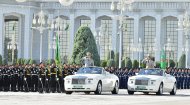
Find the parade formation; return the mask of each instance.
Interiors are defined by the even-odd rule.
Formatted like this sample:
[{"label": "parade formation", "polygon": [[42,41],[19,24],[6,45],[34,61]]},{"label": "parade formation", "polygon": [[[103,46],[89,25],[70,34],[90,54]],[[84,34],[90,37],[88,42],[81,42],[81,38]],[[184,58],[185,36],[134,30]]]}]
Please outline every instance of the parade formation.
[{"label": "parade formation", "polygon": [[[45,65],[42,63],[38,65],[32,64],[34,65],[13,65],[7,66],[9,65],[0,66],[0,91],[11,91],[15,92],[19,91],[24,92],[41,92],[39,93],[45,92],[49,93],[50,92],[54,93],[56,92],[61,93],[59,92],[64,92],[64,78],[69,75],[73,75],[76,71],[77,72],[81,65],[71,65],[63,64],[62,66],[58,66],[54,63],[50,65]],[[167,68],[166,71],[169,74],[175,77],[177,81],[177,88],[180,89],[190,89],[190,69],[182,68]],[[121,89],[127,89],[128,78],[135,75],[139,72],[140,68],[132,68],[134,69],[123,68],[105,67],[105,70],[109,72],[118,76],[120,82],[119,87]]]}]

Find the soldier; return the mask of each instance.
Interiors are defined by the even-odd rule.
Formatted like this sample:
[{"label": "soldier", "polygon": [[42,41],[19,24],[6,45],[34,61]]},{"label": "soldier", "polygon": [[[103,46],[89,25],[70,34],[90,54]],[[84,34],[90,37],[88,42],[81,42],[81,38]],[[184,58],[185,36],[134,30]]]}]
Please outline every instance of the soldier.
[{"label": "soldier", "polygon": [[181,71],[181,76],[180,74],[181,78],[180,85],[180,89],[184,89],[184,82],[185,78],[184,67]]},{"label": "soldier", "polygon": [[31,76],[32,74],[31,79],[32,79],[31,82],[31,91],[34,92],[38,91],[38,75],[39,71],[38,67],[34,64],[33,63],[31,70]]},{"label": "soldier", "polygon": [[177,74],[177,88],[180,89],[181,79],[181,69],[178,69]]},{"label": "soldier", "polygon": [[41,63],[39,67],[39,71],[38,78],[39,78],[38,85],[38,90],[40,93],[44,93],[43,92],[45,89],[45,79],[46,81],[45,72],[46,72],[44,64]]},{"label": "soldier", "polygon": [[65,92],[64,81],[64,79],[68,74],[69,76],[68,71],[68,65],[64,64],[62,70],[62,79],[63,77],[62,82],[61,91],[64,92]]},{"label": "soldier", "polygon": [[13,68],[12,67],[13,72],[12,77],[12,87],[13,85],[12,89],[14,89],[11,91],[16,91],[14,92],[18,91],[18,87],[17,89],[18,85],[18,81],[19,77],[18,72],[18,65],[14,66],[12,66]]},{"label": "soldier", "polygon": [[56,89],[56,79],[57,77],[56,76],[57,68],[55,64],[56,63],[53,63],[50,70],[51,73],[50,78],[50,89],[52,93],[55,93]]},{"label": "soldier", "polygon": [[18,91],[23,91],[24,81],[24,65],[22,68],[21,64],[18,68],[18,76],[19,74],[18,81]]},{"label": "soldier", "polygon": [[185,69],[184,72],[184,86],[183,84],[185,90],[186,89],[187,89],[188,75],[188,69]]},{"label": "soldier", "polygon": [[188,69],[187,82],[187,89],[190,89],[190,69]]},{"label": "soldier", "polygon": [[3,67],[1,65],[0,67],[0,91],[4,90],[3,89],[3,75],[2,71]]},{"label": "soldier", "polygon": [[30,65],[26,65],[24,71],[24,82],[25,92],[29,92],[31,89],[31,66]]},{"label": "soldier", "polygon": [[50,74],[51,76],[50,72],[51,74],[50,70],[50,66],[48,64],[45,71],[45,76],[46,80],[45,83],[45,92],[48,93],[50,92]]},{"label": "soldier", "polygon": [[57,67],[56,76],[56,90],[59,94],[61,92],[62,80],[62,71],[61,67]]}]

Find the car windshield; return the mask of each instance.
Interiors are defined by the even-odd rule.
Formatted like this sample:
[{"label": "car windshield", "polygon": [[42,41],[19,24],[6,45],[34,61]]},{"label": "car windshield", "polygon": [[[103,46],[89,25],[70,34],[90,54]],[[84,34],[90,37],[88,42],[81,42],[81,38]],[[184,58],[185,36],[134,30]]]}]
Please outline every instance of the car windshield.
[{"label": "car windshield", "polygon": [[163,70],[157,69],[141,69],[138,74],[139,75],[155,75],[162,76],[163,74]]},{"label": "car windshield", "polygon": [[76,74],[102,74],[102,68],[99,68],[95,67],[97,68],[91,67],[86,67],[84,68],[80,68]]}]

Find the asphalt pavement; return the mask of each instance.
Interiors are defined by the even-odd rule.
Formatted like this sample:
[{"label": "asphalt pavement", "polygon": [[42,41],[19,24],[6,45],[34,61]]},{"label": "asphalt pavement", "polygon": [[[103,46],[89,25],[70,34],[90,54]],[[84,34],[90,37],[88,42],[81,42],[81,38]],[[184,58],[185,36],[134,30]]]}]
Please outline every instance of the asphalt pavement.
[{"label": "asphalt pavement", "polygon": [[164,93],[163,95],[159,96],[153,93],[151,94],[145,95],[142,93],[136,93],[133,95],[129,95],[127,94],[127,90],[120,90],[118,95],[113,95],[110,93],[102,93],[102,95],[94,95],[92,92],[90,95],[86,95],[83,93],[74,93],[70,95],[67,95],[63,93],[45,93],[41,94],[34,92],[27,93],[21,92],[0,92],[0,105],[190,105],[190,90],[178,90],[176,95],[174,96],[169,95],[169,93]]}]

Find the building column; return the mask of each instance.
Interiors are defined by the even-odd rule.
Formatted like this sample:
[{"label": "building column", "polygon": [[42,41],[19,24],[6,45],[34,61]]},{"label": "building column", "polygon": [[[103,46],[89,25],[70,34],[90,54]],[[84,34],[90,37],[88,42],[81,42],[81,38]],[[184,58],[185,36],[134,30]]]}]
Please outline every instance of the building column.
[{"label": "building column", "polygon": [[[140,24],[139,17],[137,14],[134,18],[134,37],[133,42],[134,46],[138,46],[138,42],[140,37],[142,41],[142,38],[139,34],[139,24],[140,26],[139,22]],[[131,59],[134,60],[138,60],[138,52],[132,51],[133,54],[131,55],[133,55]],[[139,54],[142,55],[142,54],[143,53]]]},{"label": "building column", "polygon": [[70,55],[68,56],[71,56],[73,51],[74,42],[75,30],[75,16],[73,10],[70,15],[70,48],[69,46]]},{"label": "building column", "polygon": [[3,14],[4,13],[0,12],[0,56],[1,54],[3,58],[3,55],[4,51],[3,53],[4,46],[3,48],[4,43],[3,45],[4,40],[3,42],[3,37],[4,33],[3,35],[4,27],[4,19]]},{"label": "building column", "polygon": [[24,27],[25,25],[24,30],[24,49],[21,50],[24,50],[24,57],[25,59],[29,59],[30,57],[30,46],[31,48],[30,44],[31,40],[30,42],[31,34],[30,36],[31,31],[30,27],[31,29],[31,25],[32,15],[30,15],[30,12],[31,11],[26,11],[29,12],[29,13],[26,13],[25,16],[24,25],[25,23]]},{"label": "building column", "polygon": [[118,52],[118,48],[119,48],[117,45],[117,40],[118,42],[117,38],[118,34],[117,36],[118,25],[117,21],[118,22],[116,19],[112,19],[112,49],[115,53],[115,51]]},{"label": "building column", "polygon": [[156,36],[155,40],[156,38],[155,43],[155,47],[154,45],[155,48],[155,52],[154,50],[155,54],[155,61],[160,61],[161,51],[161,42],[160,44],[161,40],[161,15],[157,15],[156,18]]},{"label": "building column", "polygon": [[[178,62],[181,56],[182,56],[183,52],[182,48],[186,47],[185,46],[185,43],[183,43],[187,40],[184,40],[183,36],[184,38],[183,31],[183,30],[178,30],[178,49],[177,58]],[[178,15],[178,20],[183,20],[183,16],[181,14],[179,17]],[[178,26],[179,29],[183,29],[183,26]]]},{"label": "building column", "polygon": [[91,20],[91,26],[90,27],[93,34],[96,32],[96,12],[95,11],[91,11],[91,18],[90,16]]}]

